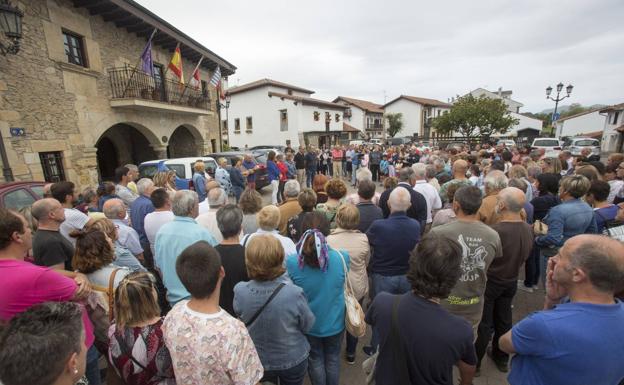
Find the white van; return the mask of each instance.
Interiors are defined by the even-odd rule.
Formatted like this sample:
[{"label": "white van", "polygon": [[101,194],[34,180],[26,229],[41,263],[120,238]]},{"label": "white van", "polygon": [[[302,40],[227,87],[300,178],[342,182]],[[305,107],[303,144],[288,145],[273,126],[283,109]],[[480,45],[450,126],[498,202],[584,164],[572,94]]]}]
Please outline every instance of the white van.
[{"label": "white van", "polygon": [[364,141],[362,140],[351,140],[349,143],[349,145],[360,146],[364,144]]},{"label": "white van", "polygon": [[141,178],[152,178],[156,172],[163,171],[172,170],[176,172],[176,188],[181,189],[188,189],[194,172],[193,167],[196,161],[201,159],[205,163],[206,173],[212,177],[214,177],[214,171],[216,170],[217,166],[215,159],[211,157],[199,156],[197,157],[193,157],[169,159],[163,159],[143,162],[139,166],[139,174]]}]

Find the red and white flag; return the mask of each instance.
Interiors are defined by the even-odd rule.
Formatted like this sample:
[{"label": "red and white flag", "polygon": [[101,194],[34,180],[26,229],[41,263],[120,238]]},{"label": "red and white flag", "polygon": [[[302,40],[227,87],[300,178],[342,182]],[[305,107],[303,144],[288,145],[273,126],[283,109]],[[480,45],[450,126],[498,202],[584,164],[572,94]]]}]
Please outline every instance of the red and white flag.
[{"label": "red and white flag", "polygon": [[197,89],[201,89],[201,82],[199,68],[204,57],[202,56],[196,66],[191,75],[191,77],[189,81],[189,87]]}]

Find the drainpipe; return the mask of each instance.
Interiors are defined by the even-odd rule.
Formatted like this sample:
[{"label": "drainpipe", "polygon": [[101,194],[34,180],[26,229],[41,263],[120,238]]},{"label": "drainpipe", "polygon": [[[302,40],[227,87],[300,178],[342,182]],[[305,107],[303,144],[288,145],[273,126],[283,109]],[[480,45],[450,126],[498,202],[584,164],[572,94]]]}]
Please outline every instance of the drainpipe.
[{"label": "drainpipe", "polygon": [[0,156],[2,160],[3,168],[3,177],[4,175],[5,182],[10,182],[14,181],[12,170],[9,165],[9,163],[4,143],[4,139],[0,133]]}]

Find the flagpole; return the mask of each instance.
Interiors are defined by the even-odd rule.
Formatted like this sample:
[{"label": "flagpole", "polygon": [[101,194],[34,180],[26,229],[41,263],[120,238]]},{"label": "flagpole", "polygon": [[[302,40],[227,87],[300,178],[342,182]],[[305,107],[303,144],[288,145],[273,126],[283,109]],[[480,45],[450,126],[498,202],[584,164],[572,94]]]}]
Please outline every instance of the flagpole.
[{"label": "flagpole", "polygon": [[190,76],[189,81],[187,81],[183,90],[178,101],[179,104],[181,101],[186,91],[191,80],[194,76],[195,72],[198,71],[200,65],[203,60],[204,56],[202,55],[197,64],[195,68],[191,73],[191,78]]},{"label": "flagpole", "polygon": [[[140,55],[139,59],[133,69],[133,71],[130,77],[127,82],[123,92],[122,97],[125,97],[125,95],[132,80],[142,59],[142,55]],[[151,41],[157,32],[157,28],[154,28],[154,29],[148,40],[147,44],[151,44]]]}]

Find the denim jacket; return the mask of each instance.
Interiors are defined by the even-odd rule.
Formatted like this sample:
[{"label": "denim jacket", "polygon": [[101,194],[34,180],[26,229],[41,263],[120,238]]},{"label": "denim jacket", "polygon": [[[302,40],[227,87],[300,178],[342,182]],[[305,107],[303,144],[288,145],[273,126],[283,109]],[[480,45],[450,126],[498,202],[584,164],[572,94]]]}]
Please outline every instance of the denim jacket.
[{"label": "denim jacket", "polygon": [[553,246],[558,248],[562,246],[566,240],[576,235],[587,233],[592,234],[597,232],[597,227],[592,208],[586,203],[578,199],[573,199],[561,203],[550,210],[544,220],[548,227],[548,231],[546,235],[537,237],[536,240],[537,245],[543,247]]},{"label": "denim jacket", "polygon": [[310,346],[304,333],[308,332],[315,322],[315,317],[309,307],[302,289],[291,282],[287,276],[283,275],[271,281],[259,281],[239,282],[234,288],[234,299],[233,306],[235,311],[243,322],[248,321],[267,300],[280,283],[286,284],[248,328],[249,333],[253,341],[265,371],[289,369],[299,364],[308,358]]}]

